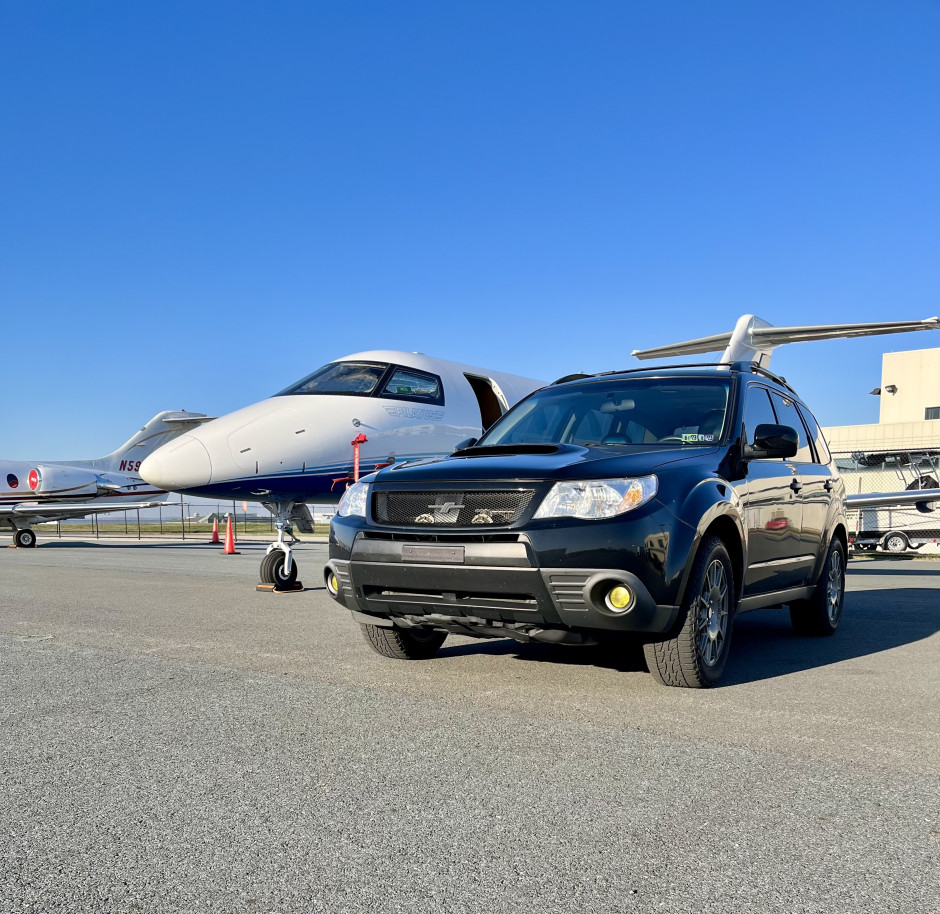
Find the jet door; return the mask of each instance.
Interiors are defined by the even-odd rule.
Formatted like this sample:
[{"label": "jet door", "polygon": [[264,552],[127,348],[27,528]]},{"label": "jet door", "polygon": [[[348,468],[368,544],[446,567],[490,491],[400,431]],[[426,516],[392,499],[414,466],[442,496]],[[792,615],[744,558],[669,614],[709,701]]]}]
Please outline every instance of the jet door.
[{"label": "jet door", "polygon": [[496,382],[489,378],[464,373],[466,378],[470,384],[478,403],[481,416],[481,424],[484,431],[490,427],[508,408],[508,403],[503,393]]}]

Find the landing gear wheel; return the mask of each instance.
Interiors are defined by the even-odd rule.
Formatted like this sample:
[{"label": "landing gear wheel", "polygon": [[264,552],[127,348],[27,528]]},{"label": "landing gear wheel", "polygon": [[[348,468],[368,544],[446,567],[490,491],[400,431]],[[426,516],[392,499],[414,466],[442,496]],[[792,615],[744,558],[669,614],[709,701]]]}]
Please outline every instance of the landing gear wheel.
[{"label": "landing gear wheel", "polygon": [[418,628],[408,630],[397,627],[392,628],[372,625],[362,624],[361,628],[366,641],[378,654],[389,658],[414,660],[427,659],[435,655],[447,637],[447,632]]},{"label": "landing gear wheel", "polygon": [[277,588],[284,589],[291,587],[296,582],[298,571],[296,562],[292,561],[290,574],[285,573],[285,567],[286,557],[283,551],[279,549],[275,549],[265,555],[262,560],[260,572],[261,583],[272,584]]},{"label": "landing gear wheel", "polygon": [[896,554],[904,552],[908,546],[908,541],[906,536],[902,533],[893,532],[888,534],[884,541],[884,548],[887,552]]},{"label": "landing gear wheel", "polygon": [[840,622],[843,609],[845,589],[845,558],[843,544],[837,539],[833,539],[824,565],[812,597],[806,600],[795,601],[788,606],[792,625],[797,634],[825,636],[834,634]]},{"label": "landing gear wheel", "polygon": [[30,529],[20,529],[15,532],[14,537],[14,542],[17,547],[26,548],[31,548],[36,546],[37,540],[35,533]]},{"label": "landing gear wheel", "polygon": [[703,542],[696,557],[680,615],[681,627],[673,639],[644,644],[644,654],[650,672],[662,685],[693,688],[711,687],[717,684],[724,670],[730,647],[735,606],[732,564],[724,543],[714,535]]}]

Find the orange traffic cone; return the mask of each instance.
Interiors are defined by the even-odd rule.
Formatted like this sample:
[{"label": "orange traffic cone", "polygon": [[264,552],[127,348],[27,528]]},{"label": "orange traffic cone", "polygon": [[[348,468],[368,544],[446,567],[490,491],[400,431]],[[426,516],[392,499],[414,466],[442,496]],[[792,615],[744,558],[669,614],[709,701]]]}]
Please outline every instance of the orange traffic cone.
[{"label": "orange traffic cone", "polygon": [[213,525],[212,534],[210,540],[210,544],[219,544],[220,542],[218,523],[218,518],[214,516],[213,521]]},{"label": "orange traffic cone", "polygon": [[225,540],[224,554],[239,554],[235,548],[234,534],[231,517],[229,514],[227,517],[227,522]]}]

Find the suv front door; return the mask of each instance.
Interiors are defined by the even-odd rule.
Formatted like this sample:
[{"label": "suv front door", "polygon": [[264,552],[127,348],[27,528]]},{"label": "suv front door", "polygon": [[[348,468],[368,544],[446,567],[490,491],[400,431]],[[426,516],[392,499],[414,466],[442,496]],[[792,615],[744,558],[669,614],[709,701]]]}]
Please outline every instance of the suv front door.
[{"label": "suv front door", "polygon": [[[807,569],[802,558],[802,505],[800,477],[795,464],[787,459],[751,459],[746,465],[746,483],[744,487],[744,514],[748,537],[743,597],[752,596],[799,585],[806,577]],[[769,390],[758,383],[747,387],[744,409],[744,433],[746,442],[753,445],[756,427],[762,424],[790,424],[778,419],[771,403]],[[799,434],[803,428],[800,423],[795,429]]]}]

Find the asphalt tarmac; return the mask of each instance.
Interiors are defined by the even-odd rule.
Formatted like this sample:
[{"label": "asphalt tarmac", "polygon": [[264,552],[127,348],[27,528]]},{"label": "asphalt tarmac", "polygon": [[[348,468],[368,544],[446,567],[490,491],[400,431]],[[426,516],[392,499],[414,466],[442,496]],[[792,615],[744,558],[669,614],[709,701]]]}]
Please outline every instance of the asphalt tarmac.
[{"label": "asphalt tarmac", "polygon": [[306,543],[296,551],[305,592],[276,595],[254,591],[263,545],[241,543],[236,557],[208,544],[42,541],[36,550],[0,548],[0,914],[27,912],[520,912],[930,912],[937,912],[940,883],[938,600],[940,561],[852,560],[843,625],[832,639],[805,639],[792,634],[785,610],[739,616],[723,686],[705,691],[666,689],[652,682],[637,651],[561,648],[450,637],[435,660],[417,662],[386,660],[371,652],[346,612],[327,597],[320,578],[326,545]]}]

